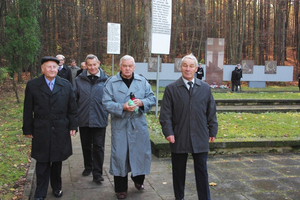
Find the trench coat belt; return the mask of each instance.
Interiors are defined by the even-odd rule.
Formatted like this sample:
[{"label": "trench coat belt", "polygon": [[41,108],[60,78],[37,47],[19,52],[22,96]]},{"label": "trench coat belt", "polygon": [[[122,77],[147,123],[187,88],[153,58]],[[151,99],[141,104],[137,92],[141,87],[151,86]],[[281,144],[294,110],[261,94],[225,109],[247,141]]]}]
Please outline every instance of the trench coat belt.
[{"label": "trench coat belt", "polygon": [[51,120],[56,120],[61,119],[66,117],[66,115],[55,115],[52,114],[48,115],[34,115],[35,120],[36,119]]}]

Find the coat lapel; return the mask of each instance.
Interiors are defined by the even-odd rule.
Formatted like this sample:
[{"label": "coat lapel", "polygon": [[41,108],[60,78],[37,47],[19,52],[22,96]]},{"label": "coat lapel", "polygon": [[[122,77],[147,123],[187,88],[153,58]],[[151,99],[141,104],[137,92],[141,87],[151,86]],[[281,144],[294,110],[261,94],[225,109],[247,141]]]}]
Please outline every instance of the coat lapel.
[{"label": "coat lapel", "polygon": [[54,87],[52,93],[53,94],[57,93],[58,92],[62,89],[63,85],[61,78],[58,76],[56,76]]},{"label": "coat lapel", "polygon": [[45,80],[44,75],[43,75],[38,78],[38,82],[37,85],[40,90],[48,95],[51,95],[52,92],[51,91]]}]

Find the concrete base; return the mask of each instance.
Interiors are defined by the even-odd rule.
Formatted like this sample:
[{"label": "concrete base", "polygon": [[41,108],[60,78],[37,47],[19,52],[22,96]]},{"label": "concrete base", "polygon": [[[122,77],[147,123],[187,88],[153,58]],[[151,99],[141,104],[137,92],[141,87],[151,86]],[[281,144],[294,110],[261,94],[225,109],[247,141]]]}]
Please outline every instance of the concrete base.
[{"label": "concrete base", "polygon": [[262,81],[249,81],[248,83],[248,87],[251,88],[265,88],[266,86],[266,82]]}]

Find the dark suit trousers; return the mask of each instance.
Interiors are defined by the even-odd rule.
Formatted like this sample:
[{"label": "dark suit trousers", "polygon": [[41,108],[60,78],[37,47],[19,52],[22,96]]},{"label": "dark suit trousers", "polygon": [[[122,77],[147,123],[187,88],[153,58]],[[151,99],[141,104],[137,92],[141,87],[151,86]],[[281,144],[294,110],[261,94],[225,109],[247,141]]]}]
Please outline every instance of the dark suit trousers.
[{"label": "dark suit trousers", "polygon": [[105,138],[106,128],[97,128],[83,127],[79,127],[80,133],[81,144],[82,148],[84,163],[84,168],[90,170],[92,170],[93,176],[93,177],[98,178],[96,177],[102,176],[103,172],[104,152],[104,150]]},{"label": "dark suit trousers", "polygon": [[[128,188],[128,176],[123,177],[119,176],[114,176],[114,180],[115,190],[116,193],[123,192],[127,192]],[[144,184],[145,175],[140,175],[133,177],[132,175],[131,178],[135,184],[136,183],[142,185]]]},{"label": "dark suit trousers", "polygon": [[53,190],[61,190],[62,186],[61,174],[62,168],[62,163],[61,161],[59,162],[36,162],[36,173],[37,185],[35,193],[35,198],[41,197],[45,198],[46,197],[49,183],[49,178],[50,180],[51,186]]},{"label": "dark suit trousers", "polygon": [[[204,153],[194,153],[192,154],[194,162],[194,167],[196,183],[197,191],[199,200],[210,200],[210,193],[208,180],[207,165],[207,157],[208,153]],[[186,176],[186,166],[188,155],[187,153],[178,154],[176,153],[172,153],[172,163],[173,183],[173,187],[175,195],[176,200],[183,199],[184,199],[185,180]]]}]

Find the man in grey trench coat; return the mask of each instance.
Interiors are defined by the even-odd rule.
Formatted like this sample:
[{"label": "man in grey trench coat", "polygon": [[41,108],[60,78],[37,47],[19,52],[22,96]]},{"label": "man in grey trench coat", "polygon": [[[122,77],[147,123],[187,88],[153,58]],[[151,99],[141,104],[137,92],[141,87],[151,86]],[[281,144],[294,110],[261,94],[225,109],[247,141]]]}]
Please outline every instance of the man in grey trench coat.
[{"label": "man in grey trench coat", "polygon": [[[151,155],[151,149],[149,135],[146,120],[144,113],[148,112],[155,104],[156,99],[149,83],[143,76],[134,73],[135,67],[135,63],[134,58],[128,55],[124,55],[120,60],[119,66],[120,70],[117,74],[106,81],[104,88],[103,101],[104,109],[111,114],[111,131],[112,135],[111,140],[111,153],[110,172],[114,177],[115,191],[118,199],[124,199],[127,197],[128,183],[128,173],[131,172],[131,177],[135,184],[135,186],[139,191],[144,189],[143,181],[144,182],[145,175],[150,173]],[[135,97],[134,102],[136,106],[128,106],[128,101],[130,98],[130,93],[134,93]],[[133,112],[137,105],[139,113]]]},{"label": "man in grey trench coat", "polygon": [[194,77],[194,75],[197,70],[197,59],[191,54],[182,58],[180,66],[181,66],[182,76],[176,81],[167,86],[165,90],[161,105],[160,115],[159,119],[162,126],[162,131],[166,138],[170,143],[172,155],[173,188],[174,190],[176,200],[180,200],[184,199],[184,193],[186,170],[186,165],[188,153],[191,153],[193,157],[197,191],[198,193],[198,198],[202,200],[210,200],[210,194],[208,181],[207,164],[207,157],[209,149],[209,141],[214,142],[218,129],[218,125],[216,115],[216,107],[215,102],[208,84]]},{"label": "man in grey trench coat", "polygon": [[35,192],[35,200],[41,200],[46,197],[50,178],[51,185],[54,197],[59,197],[63,196],[61,175],[62,167],[62,162],[72,155],[72,149],[71,138],[75,133],[78,125],[77,122],[77,108],[75,100],[75,96],[70,82],[58,76],[57,77],[59,60],[54,57],[47,56],[42,58],[41,62],[43,75],[35,79],[28,81],[26,86],[25,93],[23,116],[23,134],[27,137],[32,139],[32,144],[31,157],[36,160],[36,182],[37,186]]}]

